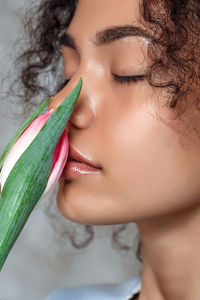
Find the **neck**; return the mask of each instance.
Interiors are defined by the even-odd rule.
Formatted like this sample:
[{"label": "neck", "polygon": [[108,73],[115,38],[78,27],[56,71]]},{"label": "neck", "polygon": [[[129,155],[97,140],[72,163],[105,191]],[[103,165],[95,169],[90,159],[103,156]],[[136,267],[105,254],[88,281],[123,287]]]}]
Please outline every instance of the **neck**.
[{"label": "neck", "polygon": [[179,299],[184,300],[200,300],[200,207],[196,207],[194,208],[175,215],[166,216],[156,220],[146,221],[137,223],[142,241],[142,255],[143,259],[142,276],[142,289],[138,300],[175,300]]}]

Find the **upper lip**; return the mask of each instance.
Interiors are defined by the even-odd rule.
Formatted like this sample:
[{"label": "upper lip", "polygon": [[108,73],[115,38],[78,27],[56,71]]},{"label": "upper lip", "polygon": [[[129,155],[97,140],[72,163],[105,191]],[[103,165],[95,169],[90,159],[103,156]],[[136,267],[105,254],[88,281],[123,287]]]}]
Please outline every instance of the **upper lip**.
[{"label": "upper lip", "polygon": [[69,151],[68,160],[70,159],[74,159],[82,163],[84,163],[92,167],[99,169],[101,169],[101,166],[85,155],[78,150],[74,148],[71,146],[69,146]]}]

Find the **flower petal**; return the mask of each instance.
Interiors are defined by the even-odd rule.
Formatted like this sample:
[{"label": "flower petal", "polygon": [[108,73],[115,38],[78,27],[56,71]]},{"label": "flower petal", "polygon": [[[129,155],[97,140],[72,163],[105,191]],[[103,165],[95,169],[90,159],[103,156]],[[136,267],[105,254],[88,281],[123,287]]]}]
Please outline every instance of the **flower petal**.
[{"label": "flower petal", "polygon": [[34,139],[41,129],[47,120],[52,114],[54,111],[54,109],[50,109],[52,110],[48,111],[40,116],[39,116],[30,124],[18,138],[12,147],[5,160],[0,174],[0,180],[1,192],[2,190],[7,178],[15,164],[23,153],[28,147]]},{"label": "flower petal", "polygon": [[48,98],[40,104],[40,105],[27,119],[24,123],[17,131],[8,144],[4,150],[3,154],[0,157],[0,171],[2,168],[2,166],[9,152],[13,145],[21,134],[28,126],[41,112],[49,102],[52,98],[53,97],[50,97]]},{"label": "flower petal", "polygon": [[69,149],[69,143],[68,136],[65,130],[60,138],[55,150],[53,160],[53,164],[51,172],[48,180],[47,185],[40,199],[34,208],[38,208],[42,206],[49,198],[55,189],[57,183],[61,175],[65,165],[67,161]]}]

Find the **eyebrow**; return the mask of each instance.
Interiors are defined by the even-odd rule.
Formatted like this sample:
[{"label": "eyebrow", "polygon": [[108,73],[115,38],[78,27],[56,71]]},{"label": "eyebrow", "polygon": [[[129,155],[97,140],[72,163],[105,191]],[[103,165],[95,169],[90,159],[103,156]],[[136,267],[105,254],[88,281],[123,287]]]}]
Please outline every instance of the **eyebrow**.
[{"label": "eyebrow", "polygon": [[[108,28],[102,31],[97,32],[94,37],[94,38],[90,39],[95,46],[99,46],[109,44],[117,40],[130,36],[138,37],[142,37],[148,40],[148,41],[152,40],[152,37],[146,33],[146,31],[139,27],[138,27],[131,25],[126,25],[122,26],[114,26],[110,28]],[[76,50],[77,48],[74,38],[68,33],[66,31],[61,37],[60,44],[67,46]]]}]

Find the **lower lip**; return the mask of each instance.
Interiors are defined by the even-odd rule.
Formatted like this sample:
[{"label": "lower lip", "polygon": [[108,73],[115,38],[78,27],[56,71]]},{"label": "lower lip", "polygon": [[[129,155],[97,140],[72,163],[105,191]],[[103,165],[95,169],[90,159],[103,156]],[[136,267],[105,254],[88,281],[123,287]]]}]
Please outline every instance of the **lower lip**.
[{"label": "lower lip", "polygon": [[67,162],[63,170],[61,177],[65,179],[70,179],[85,175],[93,173],[91,174],[93,174],[100,171],[100,169],[92,167],[86,164],[78,162],[71,161],[67,161]]}]

